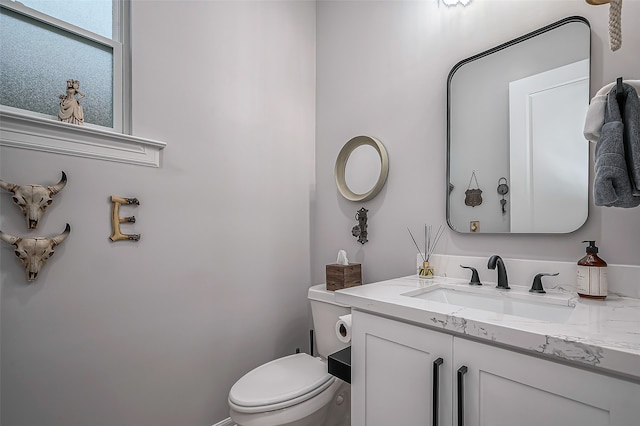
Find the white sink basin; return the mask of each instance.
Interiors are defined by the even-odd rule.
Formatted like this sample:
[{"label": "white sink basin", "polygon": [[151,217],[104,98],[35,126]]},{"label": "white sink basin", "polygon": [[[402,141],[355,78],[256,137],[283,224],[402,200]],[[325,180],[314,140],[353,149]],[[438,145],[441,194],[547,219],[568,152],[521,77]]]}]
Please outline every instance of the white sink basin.
[{"label": "white sink basin", "polygon": [[569,319],[574,309],[570,296],[558,295],[539,294],[510,290],[503,290],[487,287],[468,287],[453,285],[438,284],[403,294],[406,296],[428,300],[467,308],[471,308],[501,314],[505,314],[556,323],[562,323]]}]

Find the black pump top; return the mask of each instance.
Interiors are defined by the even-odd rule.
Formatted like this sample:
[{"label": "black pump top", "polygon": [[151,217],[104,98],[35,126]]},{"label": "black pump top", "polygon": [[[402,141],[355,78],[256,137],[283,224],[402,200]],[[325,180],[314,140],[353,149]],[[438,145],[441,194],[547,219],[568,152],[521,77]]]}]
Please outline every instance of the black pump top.
[{"label": "black pump top", "polygon": [[589,245],[586,249],[586,253],[598,253],[598,248],[599,247],[595,246],[595,241],[591,241],[587,240],[585,241],[581,241],[584,243],[589,243]]}]

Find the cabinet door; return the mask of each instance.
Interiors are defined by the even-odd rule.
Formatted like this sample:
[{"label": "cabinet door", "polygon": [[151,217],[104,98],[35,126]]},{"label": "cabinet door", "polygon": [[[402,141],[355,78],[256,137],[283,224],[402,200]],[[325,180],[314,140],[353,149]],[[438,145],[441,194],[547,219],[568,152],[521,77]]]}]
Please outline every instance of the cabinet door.
[{"label": "cabinet door", "polygon": [[[451,426],[452,410],[452,353],[453,337],[442,333],[360,312],[354,310],[352,318],[352,426],[388,426],[395,425],[418,426],[433,426],[435,410],[438,418],[436,426]],[[436,388],[438,392],[434,393],[435,375],[438,379]],[[434,396],[437,401],[434,409]]]},{"label": "cabinet door", "polygon": [[[468,426],[546,426],[569,425],[592,426],[627,426],[640,424],[640,385],[566,365],[459,338],[454,338],[454,374],[461,375],[462,389],[455,380],[454,424]],[[458,392],[461,388],[464,416],[462,420],[459,415],[460,402]],[[456,373],[463,366],[467,367],[466,374]]]}]

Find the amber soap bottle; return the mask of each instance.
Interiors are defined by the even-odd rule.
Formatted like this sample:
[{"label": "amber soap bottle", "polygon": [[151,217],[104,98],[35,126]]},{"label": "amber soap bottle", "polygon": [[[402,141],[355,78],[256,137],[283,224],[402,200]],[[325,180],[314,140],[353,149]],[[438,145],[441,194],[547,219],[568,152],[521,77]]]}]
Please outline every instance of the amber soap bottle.
[{"label": "amber soap bottle", "polygon": [[577,274],[577,292],[580,297],[602,300],[606,298],[608,293],[607,270],[607,263],[597,255],[599,249],[595,245],[595,241],[582,241],[590,244],[586,249],[586,255],[578,261]]}]

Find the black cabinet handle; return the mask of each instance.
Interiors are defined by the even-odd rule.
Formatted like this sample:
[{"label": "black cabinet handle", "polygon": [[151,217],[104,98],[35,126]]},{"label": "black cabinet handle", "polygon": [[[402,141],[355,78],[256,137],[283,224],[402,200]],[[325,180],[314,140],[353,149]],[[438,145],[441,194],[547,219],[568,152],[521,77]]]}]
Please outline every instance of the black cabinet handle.
[{"label": "black cabinet handle", "polygon": [[439,397],[439,366],[443,364],[443,358],[439,357],[433,363],[433,390],[432,394],[433,398],[433,408],[432,412],[433,416],[432,422],[432,426],[438,426],[438,419]]},{"label": "black cabinet handle", "polygon": [[464,375],[468,370],[467,366],[462,365],[457,371],[457,389],[458,407],[457,405],[458,413],[458,426],[464,426],[464,401],[463,378]]}]

